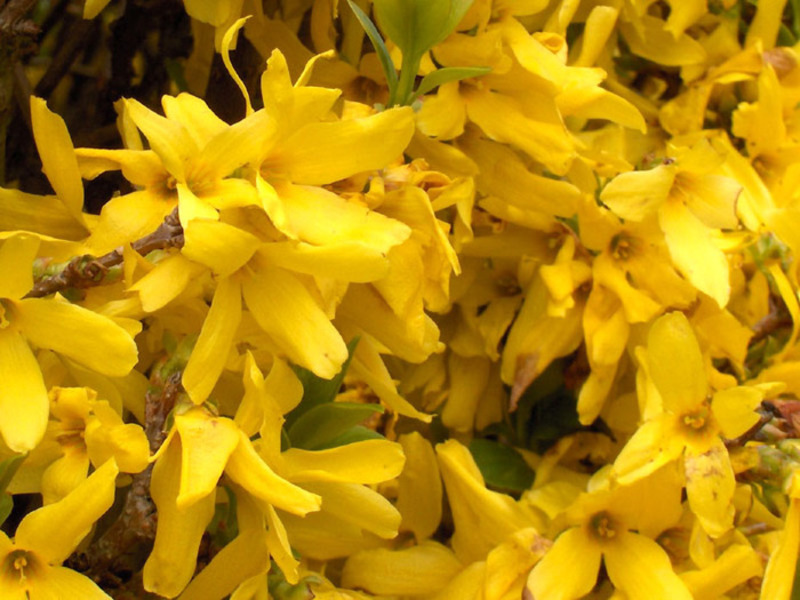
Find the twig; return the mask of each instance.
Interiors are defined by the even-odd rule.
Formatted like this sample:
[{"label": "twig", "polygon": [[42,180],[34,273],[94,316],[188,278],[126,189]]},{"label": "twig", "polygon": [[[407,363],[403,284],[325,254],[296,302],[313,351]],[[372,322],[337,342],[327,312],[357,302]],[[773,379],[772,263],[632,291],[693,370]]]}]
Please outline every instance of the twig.
[{"label": "twig", "polygon": [[52,92],[63,78],[69,71],[78,55],[88,44],[91,40],[90,34],[95,27],[94,21],[80,20],[70,26],[69,34],[53,58],[47,70],[37,84],[34,90],[35,95],[39,97],[49,97]]},{"label": "twig", "polygon": [[[28,298],[40,298],[70,288],[84,288],[96,286],[102,284],[104,275],[113,267],[123,263],[123,253],[122,248],[118,248],[113,251],[100,257],[82,256],[73,258],[60,273],[43,279],[35,283],[34,287],[24,296]],[[178,209],[176,208],[164,220],[162,224],[152,233],[132,243],[132,248],[143,256],[154,250],[163,249],[172,247],[179,248],[183,246],[184,240],[183,230],[178,217]]]},{"label": "twig", "polygon": [[3,8],[0,12],[0,32],[6,35],[27,35],[34,34],[38,29],[32,22],[24,19],[28,12],[32,9],[37,0],[10,0]]}]

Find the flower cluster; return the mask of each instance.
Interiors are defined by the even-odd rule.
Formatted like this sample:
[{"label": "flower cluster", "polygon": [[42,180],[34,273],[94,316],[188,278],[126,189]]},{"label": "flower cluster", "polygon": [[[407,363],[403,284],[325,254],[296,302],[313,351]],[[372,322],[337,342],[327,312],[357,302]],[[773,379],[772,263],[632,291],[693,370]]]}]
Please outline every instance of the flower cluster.
[{"label": "flower cluster", "polygon": [[[0,188],[0,516],[0,589],[15,597],[103,598],[135,587],[166,598],[213,599],[628,599],[792,598],[800,547],[800,275],[798,121],[800,74],[797,3],[744,1],[587,3],[543,0],[183,1],[195,34],[188,91],[163,96],[160,110],[128,97],[115,104],[121,148],[75,148],[63,120],[40,97],[30,99],[31,126],[53,195]],[[204,99],[214,52],[242,93],[245,114],[231,124],[219,118]],[[94,215],[84,211],[84,182],[115,171],[128,183]],[[232,64],[241,37],[261,56],[264,71],[248,85]],[[114,18],[106,0],[86,0],[85,17]]]}]

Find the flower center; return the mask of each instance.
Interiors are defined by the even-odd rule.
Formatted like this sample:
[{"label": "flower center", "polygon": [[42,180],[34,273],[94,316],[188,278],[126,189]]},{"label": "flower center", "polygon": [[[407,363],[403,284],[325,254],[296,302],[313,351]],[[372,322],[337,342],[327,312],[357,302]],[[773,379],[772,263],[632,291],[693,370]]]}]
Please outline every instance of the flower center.
[{"label": "flower center", "polygon": [[611,254],[614,260],[622,262],[629,260],[636,251],[636,240],[622,233],[613,236],[610,245]]},{"label": "flower center", "polygon": [[0,568],[1,573],[10,580],[15,580],[24,585],[28,579],[36,576],[36,572],[40,570],[41,564],[33,554],[25,550],[18,549],[12,551],[7,555]]},{"label": "flower center", "polygon": [[594,536],[601,541],[608,541],[616,537],[617,533],[618,525],[613,518],[607,512],[603,511],[592,516],[590,523],[590,528]]},{"label": "flower center", "polygon": [[709,405],[705,404],[698,409],[691,412],[685,413],[681,416],[681,422],[688,432],[695,433],[701,433],[707,430],[712,420]]}]

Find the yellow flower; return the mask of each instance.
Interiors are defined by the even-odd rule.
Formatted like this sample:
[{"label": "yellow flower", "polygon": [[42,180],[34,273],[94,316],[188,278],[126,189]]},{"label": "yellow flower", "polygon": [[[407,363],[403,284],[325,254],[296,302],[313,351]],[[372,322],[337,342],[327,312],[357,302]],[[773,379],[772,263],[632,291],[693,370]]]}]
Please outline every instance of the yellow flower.
[{"label": "yellow flower", "polygon": [[723,308],[730,297],[729,268],[725,255],[718,242],[720,229],[733,229],[739,225],[734,206],[742,187],[732,178],[714,172],[722,166],[723,159],[707,140],[702,140],[690,148],[674,148],[675,157],[649,170],[622,173],[608,183],[600,194],[600,200],[625,221],[641,222],[656,216],[675,266],[697,289],[709,295]]},{"label": "yellow flower", "polygon": [[0,249],[0,350],[0,379],[5,383],[0,390],[0,432],[9,448],[18,452],[30,451],[38,444],[45,432],[49,410],[47,392],[40,368],[29,344],[53,350],[90,369],[106,375],[121,377],[127,375],[137,362],[137,348],[129,333],[110,319],[68,302],[59,297],[49,299],[23,298],[33,287],[32,263],[39,247],[39,240],[29,235],[17,235],[4,242]]},{"label": "yellow flower", "polygon": [[440,469],[453,515],[455,530],[451,543],[457,557],[465,563],[483,560],[490,551],[517,531],[533,527],[541,531],[544,524],[540,516],[526,504],[514,500],[511,496],[487,489],[482,476],[468,449],[455,440],[449,440],[436,446]]},{"label": "yellow flower", "polygon": [[55,192],[55,196],[40,196],[0,187],[0,232],[27,231],[37,234],[48,248],[48,255],[69,256],[79,252],[77,244],[64,243],[58,240],[81,240],[86,237],[91,220],[83,211],[83,187],[74,148],[63,119],[49,110],[44,100],[32,96],[30,102],[32,127],[43,169]]},{"label": "yellow flower", "polygon": [[528,582],[528,588],[534,597],[556,600],[570,600],[582,597],[594,588],[602,560],[612,584],[628,597],[671,600],[680,599],[691,600],[692,595],[672,568],[668,555],[652,538],[677,521],[681,515],[680,500],[681,488],[676,470],[667,467],[647,480],[641,480],[632,486],[604,489],[581,495],[563,515],[572,527],[557,536],[552,547],[532,570]]},{"label": "yellow flower", "polygon": [[250,439],[231,419],[213,416],[201,407],[193,407],[174,417],[174,426],[161,448],[152,474],[151,493],[160,515],[154,546],[144,568],[144,585],[147,590],[171,597],[180,593],[190,581],[195,571],[197,550],[204,531],[214,513],[217,483],[223,473],[268,507],[276,506],[294,514],[303,515],[320,509],[320,498],[280,477],[257,453]]},{"label": "yellow flower", "polygon": [[90,600],[110,598],[92,580],[69,569],[60,566],[73,552],[95,523],[113,504],[115,489],[115,481],[118,471],[114,460],[109,460],[60,501],[29,513],[19,524],[13,541],[0,531],[0,593],[3,598],[15,599],[30,598],[78,598]]},{"label": "yellow flower", "polygon": [[800,476],[796,470],[791,476],[789,484],[789,507],[785,516],[784,527],[777,546],[771,555],[767,564],[760,598],[764,600],[789,600],[793,592],[793,585],[796,575],[797,559],[800,548]]},{"label": "yellow flower", "polygon": [[636,481],[675,460],[683,460],[689,505],[707,533],[713,537],[721,536],[732,527],[734,514],[733,499],[735,480],[728,452],[719,434],[735,439],[759,421],[755,409],[763,398],[763,391],[753,387],[740,386],[717,391],[711,397],[702,354],[691,325],[681,312],[673,312],[659,318],[650,329],[646,353],[642,361],[662,403],[663,411],[642,424],[617,457],[614,466],[619,481],[624,484]]},{"label": "yellow flower", "polygon": [[111,408],[107,401],[98,401],[96,392],[87,388],[54,388],[50,392],[51,416],[44,442],[51,440],[60,446],[62,456],[49,465],[41,475],[41,489],[44,505],[50,504],[61,499],[69,493],[87,477],[90,464],[96,468],[113,456],[121,472],[138,473],[148,465],[149,451],[148,440],[141,426],[134,424],[124,424],[119,414]]}]

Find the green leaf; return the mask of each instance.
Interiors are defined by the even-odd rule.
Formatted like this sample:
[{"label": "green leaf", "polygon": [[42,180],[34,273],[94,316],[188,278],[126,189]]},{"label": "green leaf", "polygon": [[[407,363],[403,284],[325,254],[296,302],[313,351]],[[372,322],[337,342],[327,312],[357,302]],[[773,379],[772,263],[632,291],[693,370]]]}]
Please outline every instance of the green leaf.
[{"label": "green leaf", "polygon": [[445,67],[432,72],[425,76],[422,80],[414,95],[417,97],[425,95],[437,87],[450,82],[478,76],[486,74],[492,70],[488,67]]},{"label": "green leaf", "polygon": [[404,55],[408,54],[419,58],[431,48],[448,37],[456,27],[472,4],[473,0],[374,0],[374,11],[381,27],[391,40],[400,48]]},{"label": "green leaf", "polygon": [[4,492],[15,474],[27,455],[25,454],[20,454],[11,457],[1,462],[0,463],[0,493]]},{"label": "green leaf", "polygon": [[13,509],[13,497],[9,494],[4,493],[0,495],[0,525],[2,525],[11,513]]},{"label": "green leaf", "polygon": [[492,487],[515,492],[521,492],[530,488],[534,481],[535,473],[514,449],[497,441],[476,438],[469,444],[469,449],[487,484]]},{"label": "green leaf", "polygon": [[386,77],[390,95],[393,95],[397,84],[397,74],[388,50],[380,34],[374,24],[361,8],[356,5],[352,0],[348,0],[348,3],[356,17],[364,29],[372,44],[377,54]]},{"label": "green leaf", "polygon": [[358,342],[358,336],[347,345],[349,355],[338,374],[330,380],[322,379],[305,368],[294,366],[292,367],[303,386],[304,391],[303,398],[298,406],[286,415],[286,425],[288,431],[299,417],[316,406],[333,401],[341,387]]},{"label": "green leaf", "polygon": [[383,435],[362,425],[357,425],[347,430],[338,436],[329,441],[316,449],[321,450],[338,447],[362,441],[377,439],[385,439]]},{"label": "green leaf", "polygon": [[471,5],[473,0],[374,0],[374,11],[381,27],[388,36],[402,51],[403,57],[400,76],[395,92],[390,95],[389,106],[397,104],[404,105],[412,103],[414,98],[412,91],[421,60],[425,53],[438,43],[450,35]]},{"label": "green leaf", "polygon": [[383,407],[377,404],[339,403],[331,402],[316,406],[301,416],[288,431],[292,446],[309,450],[317,450],[325,446],[330,447],[331,441],[340,436],[348,430],[362,422],[377,412],[383,413]]}]

